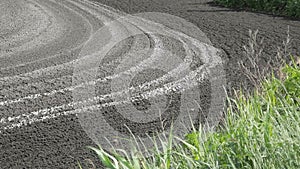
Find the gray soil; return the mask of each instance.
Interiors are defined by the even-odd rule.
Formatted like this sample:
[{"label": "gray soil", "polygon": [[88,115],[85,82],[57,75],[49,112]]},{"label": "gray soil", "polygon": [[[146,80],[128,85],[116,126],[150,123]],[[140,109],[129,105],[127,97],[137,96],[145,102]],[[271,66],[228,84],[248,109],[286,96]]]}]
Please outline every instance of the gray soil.
[{"label": "gray soil", "polygon": [[[3,20],[0,25],[0,39],[0,102],[5,103],[0,105],[0,118],[5,118],[11,116],[16,116],[72,102],[72,92],[68,91],[60,92],[50,95],[44,95],[35,99],[27,99],[6,104],[5,101],[14,100],[36,94],[49,92],[72,86],[73,65],[69,63],[78,57],[81,48],[92,32],[100,28],[102,24],[96,17],[77,7],[68,1],[61,2],[73,10],[71,11],[51,1],[41,0],[36,1],[44,9],[40,9],[36,4],[34,9],[39,9],[47,14],[40,14],[45,18],[35,18],[25,12],[27,0],[16,4],[10,0],[6,7],[11,13],[10,18]],[[188,0],[129,0],[125,1],[115,0],[99,0],[99,2],[130,14],[145,12],[159,12],[171,14],[185,19],[199,27],[207,36],[216,48],[222,49],[226,54],[221,57],[225,62],[226,77],[228,90],[241,87],[251,89],[253,87],[237,63],[241,61],[248,62],[243,53],[243,45],[248,43],[248,30],[259,30],[259,38],[264,38],[264,51],[259,65],[263,67],[270,60],[274,58],[278,46],[282,46],[282,42],[286,37],[286,33],[289,25],[291,39],[291,53],[300,55],[300,21],[263,14],[239,11],[213,6],[210,1]],[[67,115],[39,121],[19,127],[9,128],[7,121],[0,122],[0,168],[78,168],[77,162],[82,163],[84,168],[90,166],[90,160],[94,162],[96,166],[102,166],[94,153],[85,146],[96,146],[83,129],[76,114]],[[4,4],[6,0],[0,0],[0,6]],[[29,42],[31,48],[27,47],[25,42]],[[66,108],[62,111],[72,110],[72,108]],[[25,27],[31,22],[31,27]],[[46,12],[51,11],[52,16]],[[44,26],[46,22],[49,26]],[[0,14],[3,15],[0,8]]]}]

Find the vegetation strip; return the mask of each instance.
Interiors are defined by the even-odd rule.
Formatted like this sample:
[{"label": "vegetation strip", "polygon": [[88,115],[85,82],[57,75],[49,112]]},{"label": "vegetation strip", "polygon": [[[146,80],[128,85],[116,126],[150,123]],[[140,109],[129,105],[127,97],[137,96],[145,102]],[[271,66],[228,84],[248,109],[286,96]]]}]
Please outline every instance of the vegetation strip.
[{"label": "vegetation strip", "polygon": [[278,15],[282,15],[299,18],[300,16],[300,0],[215,0],[214,2],[219,5],[226,6],[224,7],[229,7],[241,9],[248,9],[256,11],[263,11]]}]

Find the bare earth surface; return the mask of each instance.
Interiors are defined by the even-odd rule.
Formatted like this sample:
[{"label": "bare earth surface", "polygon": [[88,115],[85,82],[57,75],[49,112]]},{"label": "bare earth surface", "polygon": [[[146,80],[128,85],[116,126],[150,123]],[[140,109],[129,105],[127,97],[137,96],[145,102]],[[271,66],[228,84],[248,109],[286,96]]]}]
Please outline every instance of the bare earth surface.
[{"label": "bare earth surface", "polygon": [[[214,56],[214,50],[208,47],[213,46],[224,51],[220,56],[225,70],[228,89],[237,88],[241,85],[251,87],[239,67],[237,62],[246,60],[243,54],[243,47],[248,41],[248,29],[259,30],[259,37],[264,37],[264,49],[262,66],[276,54],[277,46],[281,46],[282,42],[286,37],[286,32],[289,25],[292,40],[291,47],[292,53],[300,55],[300,21],[266,15],[247,12],[235,11],[210,5],[210,1],[192,0],[130,0],[126,1],[110,0],[89,1],[83,0],[0,0],[0,164],[1,168],[78,168],[77,161],[88,167],[90,160],[94,161],[96,166],[101,166],[95,156],[86,146],[96,146],[94,140],[90,138],[90,133],[86,130],[93,132],[93,116],[85,116],[81,113],[85,110],[77,109],[81,105],[82,100],[76,100],[89,94],[81,95],[77,87],[83,79],[89,80],[88,75],[92,74],[89,67],[83,70],[89,70],[86,76],[74,76],[79,68],[76,61],[82,56],[82,52],[94,47],[92,35],[109,22],[114,20],[125,13],[113,10],[115,9],[131,14],[146,12],[156,12],[165,13],[180,17],[196,25],[203,33],[203,39],[197,39],[207,45],[200,47],[188,37],[175,32],[165,31],[166,36],[152,35],[146,34],[145,30],[160,29],[155,25],[141,22],[129,21],[141,34],[126,39],[115,46],[102,61],[102,65],[99,69],[97,76],[101,81],[96,81],[93,85],[96,90],[95,97],[107,95],[119,90],[120,87],[127,79],[111,81],[119,88],[108,88],[106,82],[114,79],[114,73],[121,74],[127,69],[135,66],[131,62],[125,63],[120,67],[118,62],[134,51],[140,50],[147,51],[154,59],[159,48],[167,49],[180,59],[167,62],[170,67],[164,70],[153,69],[137,74],[131,73],[133,81],[129,85],[136,89],[138,85],[151,81],[167,84],[169,79],[164,83],[157,80],[167,73],[174,69],[183,72],[182,79],[189,79],[190,74],[185,72],[183,68],[176,68],[184,65],[189,60],[189,56],[200,56],[202,50]],[[200,90],[199,103],[203,104],[203,108],[219,106],[211,103],[214,93],[223,93],[220,88],[209,88],[205,80]],[[154,102],[170,102],[169,108],[165,111],[175,112],[174,116],[178,116],[176,104],[170,104],[181,99],[184,103],[184,97],[175,92],[160,98],[159,91],[154,91]],[[145,114],[143,119],[134,119],[138,121],[144,120],[143,124],[131,126],[135,134],[142,136],[148,128],[156,129],[156,123],[151,123],[146,120],[153,118],[158,114]],[[109,113],[104,118],[120,132],[127,132],[119,124],[127,123],[126,118],[120,119],[112,115],[115,109],[107,109],[101,110]],[[157,109],[151,109],[146,99],[139,103],[131,101],[135,108],[141,111],[149,113],[157,112]],[[206,61],[192,61],[193,67],[189,72],[197,72],[198,68],[207,63],[219,65],[213,58]],[[122,100],[118,102],[113,102],[109,99],[101,98],[99,104],[119,104]],[[93,58],[87,58],[88,65],[93,65]],[[193,87],[191,83],[182,83],[186,88]],[[163,62],[158,59],[157,63],[150,59],[155,66]],[[135,116],[132,114],[123,114],[124,117]],[[187,100],[194,98],[191,94],[187,96]],[[217,85],[223,81],[213,80]],[[142,57],[136,61],[148,60]],[[168,57],[168,53],[160,55]],[[123,109],[128,106],[124,102]],[[185,52],[191,55],[185,56]],[[118,97],[123,95],[117,93]]]}]

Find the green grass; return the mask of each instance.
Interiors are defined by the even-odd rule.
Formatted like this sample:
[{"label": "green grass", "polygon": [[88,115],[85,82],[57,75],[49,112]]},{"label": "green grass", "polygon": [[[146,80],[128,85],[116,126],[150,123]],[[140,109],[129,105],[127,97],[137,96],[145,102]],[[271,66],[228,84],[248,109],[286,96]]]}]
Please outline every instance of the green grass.
[{"label": "green grass", "polygon": [[275,14],[284,15],[294,17],[300,17],[300,0],[213,0],[218,4],[226,7],[230,7],[242,9],[250,9],[256,11],[264,11],[269,12]]},{"label": "green grass", "polygon": [[114,152],[108,153],[100,147],[96,148],[90,147],[97,154],[104,165],[108,168],[115,169],[119,168],[130,169],[181,168],[185,169],[194,168],[204,169],[215,168],[258,168],[273,169],[283,168],[296,169],[300,168],[300,83],[300,68],[295,64],[291,66],[286,65],[283,70],[285,74],[285,79],[279,80],[273,76],[262,83],[262,87],[250,96],[245,95],[241,92],[236,92],[236,99],[228,98],[228,104],[223,126],[218,132],[204,133],[200,129],[186,135],[185,139],[176,138],[171,135],[166,141],[162,141],[163,149],[155,148],[152,153],[155,155],[149,157],[145,157],[135,149],[131,153],[114,150]]}]

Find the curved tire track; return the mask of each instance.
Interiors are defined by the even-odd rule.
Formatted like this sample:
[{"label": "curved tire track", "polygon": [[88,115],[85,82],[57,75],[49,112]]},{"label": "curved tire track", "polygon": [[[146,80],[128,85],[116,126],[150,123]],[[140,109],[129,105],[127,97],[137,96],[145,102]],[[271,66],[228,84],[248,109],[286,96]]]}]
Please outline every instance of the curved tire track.
[{"label": "curved tire track", "polygon": [[[68,16],[71,20],[64,24],[66,30],[70,30],[69,35],[77,35],[77,37],[71,36],[61,37],[47,45],[25,52],[24,57],[18,60],[22,55],[16,54],[14,50],[5,50],[6,54],[1,56],[0,81],[0,101],[1,123],[7,120],[3,115],[12,115],[29,113],[35,110],[41,110],[46,107],[59,106],[63,103],[71,103],[71,97],[73,88],[72,83],[73,67],[83,43],[89,39],[89,35],[114,18],[118,12],[105,6],[106,10],[100,12],[95,4],[84,1],[53,1],[38,1],[42,4],[48,4],[48,11],[56,10],[54,18],[60,18],[62,23]],[[0,163],[3,168],[75,168],[77,160],[82,160],[92,157],[88,151],[82,150],[84,146],[94,144],[82,129],[77,118],[72,115],[81,112],[74,110],[74,106],[68,106],[54,114],[49,114],[49,119],[40,119],[26,127],[14,128],[2,132],[0,142],[6,144],[0,144]],[[211,7],[204,4],[189,4],[185,1],[164,1],[154,0],[145,2],[143,6],[140,1],[130,1],[134,4],[118,1],[104,1],[103,2],[118,9],[121,7],[125,12],[148,12],[158,11],[171,13],[193,21],[206,32],[214,45],[228,52],[229,61],[227,65],[227,73],[231,83],[238,83],[243,79],[235,63],[241,59],[242,44],[246,43],[248,29],[262,28],[262,33],[266,35],[268,44],[275,42],[279,43],[284,38],[285,24],[291,25],[291,33],[296,39],[293,43],[293,49],[299,53],[299,37],[300,33],[298,28],[300,24],[296,21],[274,20],[267,16],[247,13],[229,12],[218,12],[219,8]],[[0,35],[1,45],[4,35],[8,38],[21,32],[22,27],[12,29]],[[22,106],[32,105],[32,106],[23,111]],[[106,80],[114,77],[99,79],[99,81]],[[245,22],[242,17],[251,19]],[[25,2],[32,2],[36,1],[21,0]],[[271,20],[272,24],[264,24]],[[78,27],[78,23],[86,23]],[[71,112],[66,116],[60,116],[69,113],[65,112]],[[16,8],[22,8],[21,4]],[[80,32],[86,29],[85,33]],[[280,28],[275,31],[275,27]],[[267,32],[273,30],[271,34]],[[11,54],[11,58],[6,57]],[[40,56],[45,57],[40,60]],[[46,88],[41,89],[42,85]]]},{"label": "curved tire track", "polygon": [[[74,124],[75,116],[87,110],[113,105],[124,104],[123,101],[109,103],[106,99],[112,96],[117,97],[124,91],[109,93],[92,98],[87,98],[81,101],[73,102],[72,94],[74,90],[86,85],[91,86],[97,86],[99,83],[119,78],[125,72],[120,72],[82,83],[72,83],[73,73],[73,67],[77,64],[79,52],[91,35],[101,27],[125,15],[125,14],[109,7],[87,1],[68,0],[64,1],[52,0],[48,1],[42,0],[23,0],[16,3],[13,1],[7,2],[13,5],[12,11],[17,9],[17,13],[13,19],[16,23],[19,17],[25,17],[22,21],[23,26],[18,29],[8,27],[11,31],[2,35],[4,40],[0,42],[1,48],[0,82],[1,89],[0,94],[1,98],[0,103],[1,116],[0,123],[1,142],[2,143],[1,161],[14,161],[14,163],[6,163],[2,165],[4,168],[8,167],[17,168],[22,165],[33,167],[47,167],[59,164],[60,160],[53,162],[54,159],[53,154],[44,153],[50,149],[38,149],[34,144],[40,145],[45,138],[52,139],[45,141],[53,146],[62,146],[64,139],[85,135],[80,127],[78,123]],[[148,42],[143,45],[150,49],[150,55],[158,57],[160,51],[155,50],[155,48],[165,46],[157,43],[157,37],[147,34],[138,23],[129,22],[124,20],[140,31],[141,38],[134,37],[132,43],[119,46],[119,50],[127,52],[139,50],[144,42]],[[78,133],[64,137],[60,137],[71,130],[64,131],[64,128],[76,125]],[[37,156],[38,154],[45,155],[45,159],[49,154],[52,158],[44,163],[37,163],[33,162],[35,158],[42,158]],[[125,23],[117,23],[116,27],[112,27],[112,32],[117,32],[121,30]],[[57,149],[49,151],[58,156],[64,156],[67,152],[62,153]],[[99,101],[103,100],[105,104],[89,104],[96,100]],[[175,49],[170,43],[169,48],[173,51],[180,50],[180,48]],[[151,63],[151,59],[147,59],[141,63],[147,64]],[[187,44],[182,41],[183,47],[187,49]],[[84,71],[88,74],[92,70],[90,68]],[[53,141],[59,141],[58,144],[53,145]],[[12,151],[10,147],[18,147]],[[90,62],[95,62],[92,56]],[[66,119],[71,119],[71,121],[61,121]],[[32,158],[25,158],[28,154]],[[4,24],[8,25],[7,21],[5,19]],[[85,139],[91,142],[86,135]],[[19,158],[15,157],[12,153],[16,154]],[[192,84],[185,82],[187,86]],[[160,96],[154,93],[154,97]],[[69,144],[68,140],[64,144]],[[131,72],[131,69],[125,71]],[[167,38],[165,43],[168,44]],[[86,59],[90,59],[88,55]],[[75,152],[68,152],[70,154]]]}]

